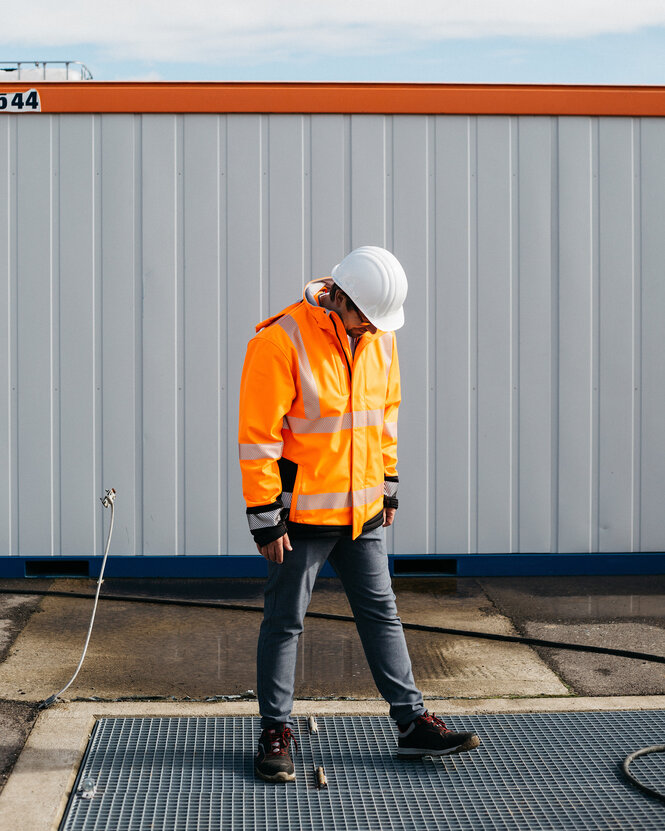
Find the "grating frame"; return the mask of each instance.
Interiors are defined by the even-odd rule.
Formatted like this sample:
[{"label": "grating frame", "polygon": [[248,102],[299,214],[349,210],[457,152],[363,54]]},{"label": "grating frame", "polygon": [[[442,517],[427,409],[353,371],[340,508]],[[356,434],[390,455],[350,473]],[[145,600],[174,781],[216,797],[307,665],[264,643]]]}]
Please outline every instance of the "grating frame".
[{"label": "grating frame", "polygon": [[[319,716],[317,733],[309,734],[306,718],[297,718],[295,730],[300,751],[294,755],[297,782],[278,786],[254,778],[253,755],[261,729],[258,717],[102,718],[96,723],[59,831],[280,831],[430,831],[437,828],[458,831],[592,831],[661,831],[665,826],[665,804],[640,792],[624,779],[619,768],[626,755],[641,747],[665,742],[665,711],[557,713],[457,716],[445,719],[453,730],[475,729],[483,743],[475,751],[436,759],[403,760],[396,756],[396,729],[386,716]],[[665,793],[665,760],[662,753],[636,759],[630,770],[644,783]],[[80,795],[82,780],[92,779],[97,789],[90,800]],[[315,767],[324,765],[328,788],[316,789]]]}]

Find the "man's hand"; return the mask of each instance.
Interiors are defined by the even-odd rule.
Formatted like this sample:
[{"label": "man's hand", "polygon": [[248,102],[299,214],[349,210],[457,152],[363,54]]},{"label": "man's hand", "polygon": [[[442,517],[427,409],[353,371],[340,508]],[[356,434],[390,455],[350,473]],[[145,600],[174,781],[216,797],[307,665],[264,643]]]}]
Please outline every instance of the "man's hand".
[{"label": "man's hand", "polygon": [[261,555],[268,560],[280,564],[283,562],[284,554],[284,550],[292,551],[292,547],[287,533],[283,536],[264,546],[257,545],[258,550]]},{"label": "man's hand", "polygon": [[393,524],[395,518],[396,510],[395,508],[384,508],[383,512],[383,516],[384,520],[383,523],[383,527],[389,526]]}]

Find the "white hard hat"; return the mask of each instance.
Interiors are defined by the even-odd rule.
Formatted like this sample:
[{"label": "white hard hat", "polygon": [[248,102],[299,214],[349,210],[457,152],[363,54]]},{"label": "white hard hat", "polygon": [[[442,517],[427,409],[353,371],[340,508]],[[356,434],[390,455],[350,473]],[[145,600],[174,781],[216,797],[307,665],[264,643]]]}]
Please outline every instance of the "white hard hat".
[{"label": "white hard hat", "polygon": [[391,331],[401,328],[404,322],[403,304],[406,298],[408,285],[404,270],[395,256],[384,248],[373,246],[362,246],[349,253],[332,271],[331,275],[333,280],[378,330]]}]

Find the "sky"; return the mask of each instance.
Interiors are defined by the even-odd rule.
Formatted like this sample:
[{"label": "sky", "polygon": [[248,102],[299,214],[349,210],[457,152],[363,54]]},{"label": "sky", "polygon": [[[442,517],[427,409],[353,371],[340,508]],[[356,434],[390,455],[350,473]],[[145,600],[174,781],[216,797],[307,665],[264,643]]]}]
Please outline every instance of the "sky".
[{"label": "sky", "polygon": [[77,60],[87,65],[95,80],[324,81],[454,83],[552,83],[665,85],[665,0],[383,0],[122,0],[0,0],[0,61]]}]

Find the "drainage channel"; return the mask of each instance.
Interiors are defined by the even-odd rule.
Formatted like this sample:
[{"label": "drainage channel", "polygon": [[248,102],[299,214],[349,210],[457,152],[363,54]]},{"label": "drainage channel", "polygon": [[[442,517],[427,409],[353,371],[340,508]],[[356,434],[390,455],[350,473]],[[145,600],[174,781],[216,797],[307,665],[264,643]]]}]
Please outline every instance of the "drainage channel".
[{"label": "drainage channel", "polygon": [[[328,831],[392,830],[407,831],[502,829],[537,831],[629,829],[636,831],[661,831],[665,826],[665,804],[642,793],[621,777],[621,764],[627,753],[665,738],[665,711],[560,713],[458,716],[446,720],[454,730],[475,729],[483,742],[477,750],[455,756],[406,761],[395,756],[395,730],[389,718],[377,716],[317,716],[318,732],[310,732],[307,718],[296,719],[299,752],[294,757],[297,782],[279,786],[254,779],[253,755],[260,731],[259,719],[248,717],[190,718],[103,718],[97,722],[60,827],[61,831],[241,831],[265,829]],[[665,765],[661,755],[637,759],[633,772],[653,788],[665,790]],[[322,772],[328,787],[320,788]]]}]

